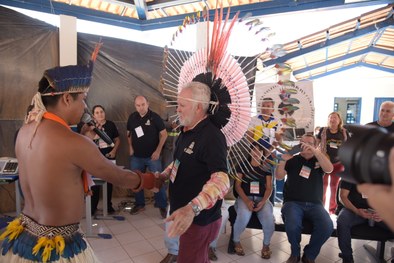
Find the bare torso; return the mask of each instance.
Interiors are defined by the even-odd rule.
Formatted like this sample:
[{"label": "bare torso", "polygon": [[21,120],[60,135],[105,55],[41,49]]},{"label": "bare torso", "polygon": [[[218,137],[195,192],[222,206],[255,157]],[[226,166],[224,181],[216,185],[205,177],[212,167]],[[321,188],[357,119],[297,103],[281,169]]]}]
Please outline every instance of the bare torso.
[{"label": "bare torso", "polygon": [[22,191],[25,199],[23,213],[32,218],[40,224],[52,226],[57,226],[78,223],[82,217],[84,204],[84,198],[83,185],[81,177],[82,170],[74,164],[72,155],[79,155],[75,143],[77,134],[75,134],[67,128],[53,121],[43,119],[31,144],[31,147],[29,147],[35,124],[34,122],[21,128],[16,143],[16,152],[19,163],[19,174]]}]

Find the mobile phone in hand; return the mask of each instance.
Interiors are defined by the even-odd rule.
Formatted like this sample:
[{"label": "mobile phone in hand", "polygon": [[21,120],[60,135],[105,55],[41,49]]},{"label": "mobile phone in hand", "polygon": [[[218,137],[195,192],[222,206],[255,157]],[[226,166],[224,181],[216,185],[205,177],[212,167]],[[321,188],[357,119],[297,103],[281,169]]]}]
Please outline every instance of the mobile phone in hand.
[{"label": "mobile phone in hand", "polygon": [[293,155],[298,154],[301,150],[301,144],[298,144],[294,146],[288,151],[288,154]]}]

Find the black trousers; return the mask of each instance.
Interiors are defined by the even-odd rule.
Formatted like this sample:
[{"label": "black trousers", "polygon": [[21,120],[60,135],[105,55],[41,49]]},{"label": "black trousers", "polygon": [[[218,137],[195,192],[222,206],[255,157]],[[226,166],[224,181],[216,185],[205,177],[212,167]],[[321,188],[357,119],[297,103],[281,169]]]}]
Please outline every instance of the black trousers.
[{"label": "black trousers", "polygon": [[[102,186],[100,185],[95,185],[91,187],[92,194],[91,199],[91,213],[93,214],[96,212],[98,203],[99,203],[100,193]],[[107,198],[108,210],[111,206],[112,208],[112,194],[113,186],[111,183],[107,182]]]}]

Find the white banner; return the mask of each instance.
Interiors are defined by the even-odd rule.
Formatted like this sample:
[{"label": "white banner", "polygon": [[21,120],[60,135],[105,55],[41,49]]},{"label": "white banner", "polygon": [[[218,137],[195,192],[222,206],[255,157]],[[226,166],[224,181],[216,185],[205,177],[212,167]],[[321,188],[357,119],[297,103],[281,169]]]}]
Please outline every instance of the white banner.
[{"label": "white banner", "polygon": [[281,119],[283,123],[284,127],[304,128],[306,132],[313,132],[314,128],[314,116],[315,112],[313,98],[313,82],[309,81],[295,82],[294,85],[280,85],[277,83],[260,83],[255,85],[256,104],[257,108],[257,114],[260,114],[261,110],[261,102],[263,98],[272,98],[275,103],[275,110],[273,115]]}]

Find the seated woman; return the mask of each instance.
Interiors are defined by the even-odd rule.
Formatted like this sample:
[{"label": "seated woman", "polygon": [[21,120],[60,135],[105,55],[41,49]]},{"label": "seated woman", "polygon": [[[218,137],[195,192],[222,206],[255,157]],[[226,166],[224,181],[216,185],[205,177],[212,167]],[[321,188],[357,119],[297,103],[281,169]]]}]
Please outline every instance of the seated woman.
[{"label": "seated woman", "polygon": [[272,190],[272,171],[271,166],[266,163],[263,159],[263,153],[266,157],[269,153],[265,154],[262,146],[256,143],[253,143],[250,150],[249,160],[240,164],[237,172],[240,179],[235,181],[235,190],[238,195],[235,207],[237,212],[237,216],[234,225],[233,239],[234,243],[234,247],[236,254],[241,256],[245,255],[240,242],[240,236],[245,229],[251,217],[253,212],[256,212],[259,220],[262,225],[264,236],[263,241],[263,245],[261,253],[261,257],[265,259],[269,259],[272,253],[269,246],[270,245],[270,241],[275,229],[273,211],[273,206],[269,200]]}]

